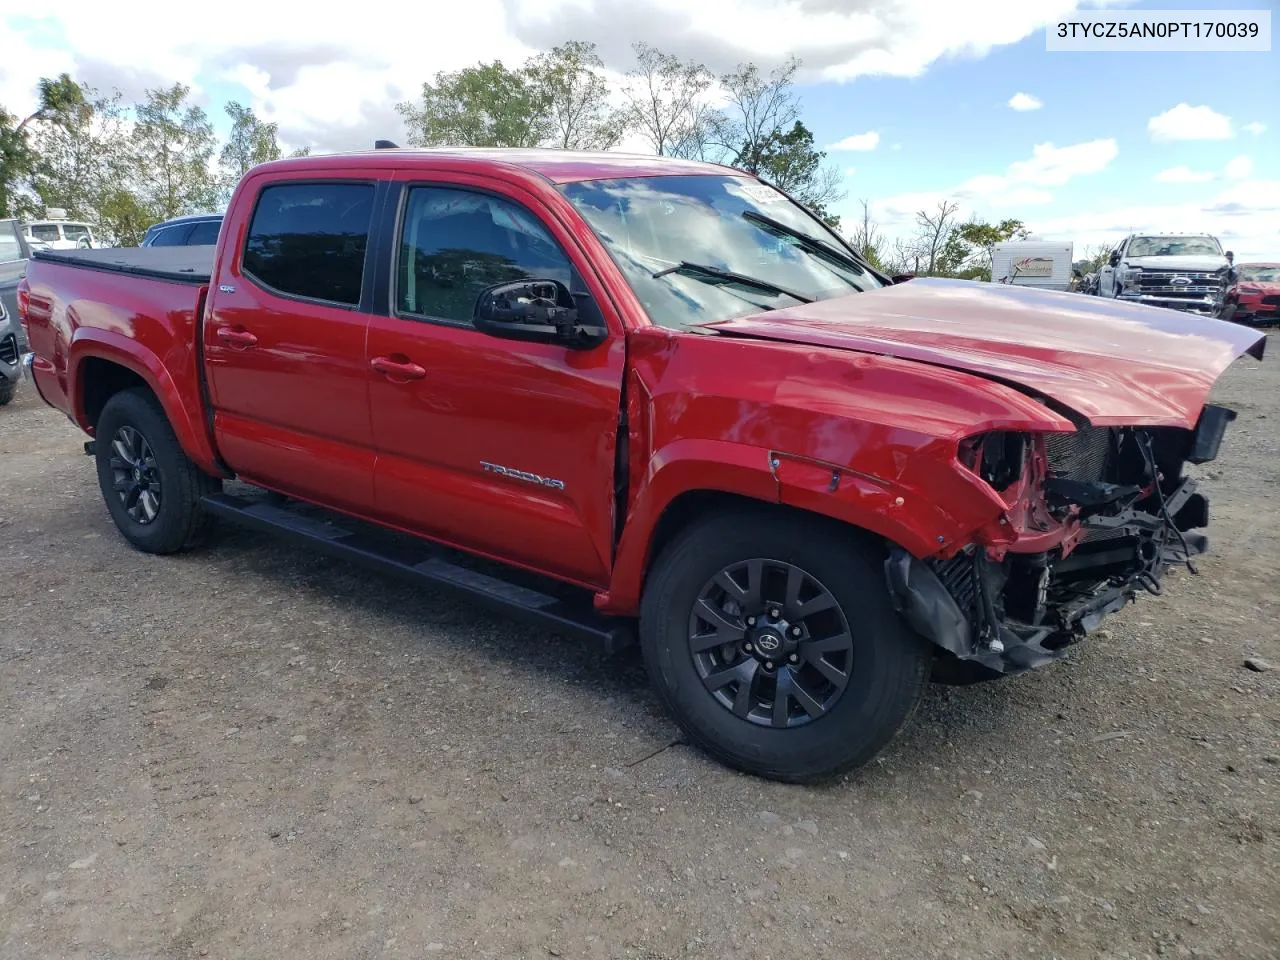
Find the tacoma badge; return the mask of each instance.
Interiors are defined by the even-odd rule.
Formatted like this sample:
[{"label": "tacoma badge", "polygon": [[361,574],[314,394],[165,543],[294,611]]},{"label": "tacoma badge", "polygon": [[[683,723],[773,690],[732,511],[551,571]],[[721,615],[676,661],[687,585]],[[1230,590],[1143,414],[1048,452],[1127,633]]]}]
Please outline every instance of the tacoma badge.
[{"label": "tacoma badge", "polygon": [[485,471],[495,473],[554,489],[563,490],[565,486],[563,481],[557,479],[545,477],[529,472],[506,467],[487,462],[481,460],[481,466]]}]

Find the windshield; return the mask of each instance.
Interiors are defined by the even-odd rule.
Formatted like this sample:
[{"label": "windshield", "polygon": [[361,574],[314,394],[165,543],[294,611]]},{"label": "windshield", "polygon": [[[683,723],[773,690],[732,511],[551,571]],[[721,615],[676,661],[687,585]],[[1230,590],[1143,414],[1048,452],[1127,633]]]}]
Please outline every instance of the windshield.
[{"label": "windshield", "polygon": [[30,228],[29,235],[38,240],[49,242],[56,242],[60,240],[59,226],[56,224],[33,224]]},{"label": "windshield", "polygon": [[1238,270],[1238,280],[1271,283],[1280,283],[1280,265],[1239,265]]},{"label": "windshield", "polygon": [[1127,257],[1172,256],[1222,256],[1222,250],[1216,239],[1205,237],[1136,237],[1130,242]]},{"label": "windshield", "polygon": [[824,299],[882,286],[870,272],[845,259],[850,256],[838,238],[781,193],[749,177],[693,175],[631,178],[570,183],[560,188],[601,239],[628,280],[653,324],[677,329],[814,300]]}]

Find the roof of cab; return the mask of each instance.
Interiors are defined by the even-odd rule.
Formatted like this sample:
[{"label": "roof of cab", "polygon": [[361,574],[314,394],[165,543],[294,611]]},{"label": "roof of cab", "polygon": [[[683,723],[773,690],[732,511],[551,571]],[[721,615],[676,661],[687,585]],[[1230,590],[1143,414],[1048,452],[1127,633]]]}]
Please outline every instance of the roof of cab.
[{"label": "roof of cab", "polygon": [[402,168],[415,165],[432,166],[439,162],[449,165],[499,166],[526,170],[554,183],[563,183],[589,180],[672,175],[746,175],[742,171],[716,164],[659,156],[598,151],[577,151],[543,148],[419,148],[389,147],[374,150],[317,155],[273,161],[268,165],[274,170],[320,168],[332,168],[335,160],[356,159],[363,165]]}]

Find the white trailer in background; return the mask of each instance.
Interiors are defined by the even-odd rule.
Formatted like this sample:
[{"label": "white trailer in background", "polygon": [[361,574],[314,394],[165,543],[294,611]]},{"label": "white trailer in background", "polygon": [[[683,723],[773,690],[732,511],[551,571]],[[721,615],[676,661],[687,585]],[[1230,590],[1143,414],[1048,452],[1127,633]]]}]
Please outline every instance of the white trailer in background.
[{"label": "white trailer in background", "polygon": [[1009,283],[1063,291],[1071,289],[1074,244],[1070,242],[1056,241],[1012,241],[995,244],[992,248],[992,281],[999,283]]}]

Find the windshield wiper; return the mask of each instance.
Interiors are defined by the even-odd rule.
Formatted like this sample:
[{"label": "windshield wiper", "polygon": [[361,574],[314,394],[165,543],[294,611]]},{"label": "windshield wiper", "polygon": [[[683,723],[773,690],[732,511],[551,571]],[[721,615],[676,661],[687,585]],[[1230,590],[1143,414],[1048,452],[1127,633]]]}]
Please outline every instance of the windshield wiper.
[{"label": "windshield wiper", "polygon": [[761,279],[712,266],[681,260],[678,264],[650,274],[655,279],[678,272],[694,275],[703,275],[718,278],[769,293],[785,295],[803,303],[813,303],[813,298]]},{"label": "windshield wiper", "polygon": [[[742,213],[743,218],[775,234],[779,234],[796,240],[802,247],[810,252],[838,262],[845,266],[854,266],[860,273],[869,269],[869,264],[863,263],[857,256],[839,249],[769,216],[751,210],[747,210]],[[864,289],[850,281],[850,285],[861,291]]]}]

